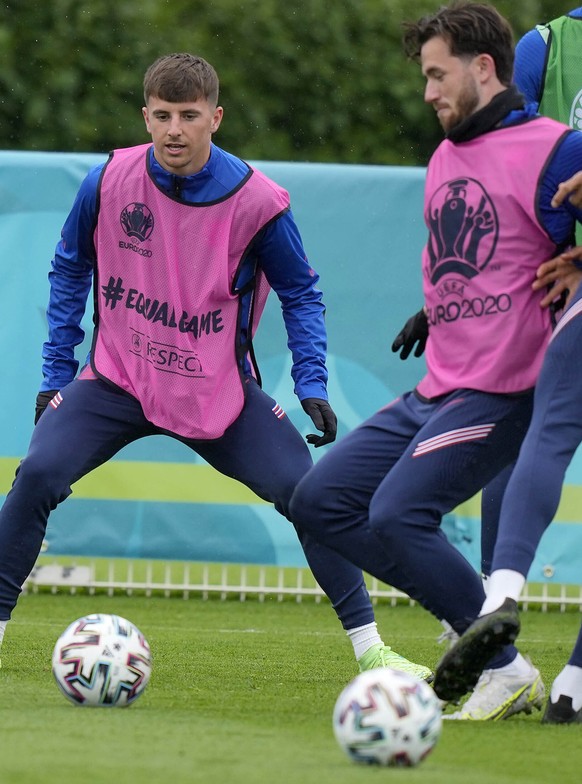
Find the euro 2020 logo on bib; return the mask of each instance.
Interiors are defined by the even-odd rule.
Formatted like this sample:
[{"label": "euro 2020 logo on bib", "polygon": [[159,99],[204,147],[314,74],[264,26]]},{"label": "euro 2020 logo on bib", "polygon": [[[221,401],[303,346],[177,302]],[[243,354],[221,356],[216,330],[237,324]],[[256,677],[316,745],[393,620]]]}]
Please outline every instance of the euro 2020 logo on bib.
[{"label": "euro 2020 logo on bib", "polygon": [[494,253],[499,233],[499,221],[493,202],[479,182],[469,177],[455,179],[442,185],[433,195],[428,206],[427,217],[430,233],[428,245],[431,281],[435,285],[444,275],[456,273],[469,280],[477,275],[486,267]]},{"label": "euro 2020 logo on bib", "polygon": [[144,204],[139,202],[134,202],[126,206],[122,211],[120,217],[120,223],[126,235],[142,242],[151,236],[154,226],[154,218],[152,213],[148,207]]}]

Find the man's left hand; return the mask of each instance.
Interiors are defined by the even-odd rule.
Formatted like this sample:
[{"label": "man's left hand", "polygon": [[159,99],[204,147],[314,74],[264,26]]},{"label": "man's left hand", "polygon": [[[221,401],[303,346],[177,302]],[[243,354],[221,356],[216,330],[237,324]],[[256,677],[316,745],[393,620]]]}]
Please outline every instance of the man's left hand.
[{"label": "man's left hand", "polygon": [[328,402],[322,399],[312,398],[308,398],[301,401],[301,404],[304,410],[309,416],[318,430],[323,432],[322,436],[315,434],[310,434],[306,436],[307,442],[317,448],[332,442],[336,439],[337,431],[337,418]]}]

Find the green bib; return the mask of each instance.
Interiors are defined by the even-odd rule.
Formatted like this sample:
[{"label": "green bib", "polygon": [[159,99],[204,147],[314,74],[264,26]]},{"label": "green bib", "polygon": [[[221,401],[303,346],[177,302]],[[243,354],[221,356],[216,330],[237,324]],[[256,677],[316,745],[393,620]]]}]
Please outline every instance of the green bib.
[{"label": "green bib", "polygon": [[[577,130],[582,130],[582,18],[563,16],[537,28],[540,33],[549,46],[539,109],[541,114],[562,122]],[[582,245],[582,226],[576,223],[576,243]]]},{"label": "green bib", "polygon": [[563,122],[578,130],[582,130],[582,19],[564,16],[537,28],[544,39],[549,39],[549,49],[539,110],[541,114]]}]

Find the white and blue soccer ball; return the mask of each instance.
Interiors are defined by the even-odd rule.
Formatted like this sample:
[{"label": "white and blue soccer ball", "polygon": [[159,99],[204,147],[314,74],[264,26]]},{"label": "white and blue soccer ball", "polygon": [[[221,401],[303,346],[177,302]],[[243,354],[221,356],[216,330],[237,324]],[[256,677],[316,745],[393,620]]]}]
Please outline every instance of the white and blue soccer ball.
[{"label": "white and blue soccer ball", "polygon": [[431,687],[426,682],[403,672],[387,668],[379,668],[360,673],[346,686],[337,699],[333,714],[333,728],[336,739],[340,746],[352,760],[361,763],[388,766],[416,766],[434,749],[440,735],[442,724],[441,703]]},{"label": "white and blue soccer ball", "polygon": [[152,664],[150,648],[146,638],[134,624],[120,616],[108,614],[91,614],[76,620],[68,626],[56,642],[52,658],[52,671],[59,689],[74,705],[96,707],[124,707],[130,705],[142,694],[150,679]]}]

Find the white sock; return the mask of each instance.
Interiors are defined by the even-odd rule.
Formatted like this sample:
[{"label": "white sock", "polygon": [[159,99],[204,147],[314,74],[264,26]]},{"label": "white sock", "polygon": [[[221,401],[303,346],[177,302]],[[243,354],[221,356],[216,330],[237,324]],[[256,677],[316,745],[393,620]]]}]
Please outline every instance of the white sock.
[{"label": "white sock", "polygon": [[356,659],[357,660],[375,644],[384,644],[378,633],[376,621],[363,626],[348,630],[346,632],[352,643]]},{"label": "white sock", "polygon": [[483,588],[486,596],[487,596],[489,592],[490,576],[482,573],[481,576]]},{"label": "white sock", "polygon": [[7,622],[9,621],[0,621],[0,646],[1,646],[4,635],[6,628]]},{"label": "white sock", "polygon": [[516,571],[507,569],[494,570],[488,580],[487,594],[481,610],[480,615],[488,614],[499,608],[503,603],[506,598],[512,598],[517,602],[525,583],[525,576]]},{"label": "white sock", "polygon": [[572,697],[572,706],[575,711],[582,709],[582,668],[572,665],[566,665],[553,682],[551,689],[551,701],[556,702],[561,694]]},{"label": "white sock", "polygon": [[528,660],[524,658],[522,654],[518,652],[514,660],[507,665],[494,670],[495,672],[514,677],[525,677],[531,674],[533,669],[532,665]]}]

